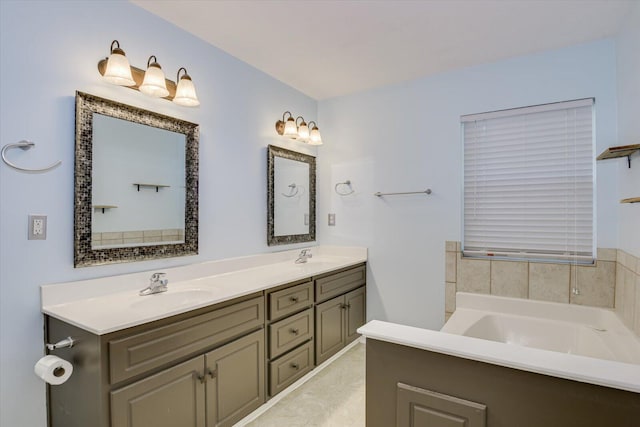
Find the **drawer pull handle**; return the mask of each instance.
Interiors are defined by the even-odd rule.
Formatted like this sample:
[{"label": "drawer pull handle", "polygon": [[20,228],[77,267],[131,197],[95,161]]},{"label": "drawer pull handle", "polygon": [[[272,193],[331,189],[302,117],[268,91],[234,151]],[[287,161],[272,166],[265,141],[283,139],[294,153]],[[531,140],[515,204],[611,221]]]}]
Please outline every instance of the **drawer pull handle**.
[{"label": "drawer pull handle", "polygon": [[299,364],[295,363],[291,363],[290,367],[296,370],[299,370],[300,368]]},{"label": "drawer pull handle", "polygon": [[298,335],[299,333],[299,329],[297,328],[292,328],[291,330],[290,328],[290,333],[295,334],[293,335]]},{"label": "drawer pull handle", "polygon": [[300,300],[299,299],[297,296],[292,296],[289,298],[291,302],[296,303]]}]

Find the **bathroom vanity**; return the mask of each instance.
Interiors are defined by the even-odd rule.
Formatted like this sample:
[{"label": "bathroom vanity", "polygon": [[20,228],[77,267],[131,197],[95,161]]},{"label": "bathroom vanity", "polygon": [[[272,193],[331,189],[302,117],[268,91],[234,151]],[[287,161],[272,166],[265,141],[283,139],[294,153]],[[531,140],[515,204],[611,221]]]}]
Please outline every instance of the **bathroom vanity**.
[{"label": "bathroom vanity", "polygon": [[[366,250],[342,256],[322,256],[322,248],[314,248],[315,258],[304,264],[294,264],[293,251],[208,264],[165,270],[169,278],[186,278],[178,283],[169,282],[169,292],[141,297],[127,289],[97,296],[82,295],[65,303],[63,294],[79,293],[79,283],[43,286],[43,307],[47,342],[56,342],[70,336],[77,342],[73,347],[57,349],[52,353],[74,364],[73,375],[61,386],[49,386],[49,425],[53,427],[231,426],[303,376],[357,338],[356,329],[365,323]],[[138,283],[146,272],[110,279],[121,282],[125,278]],[[202,275],[202,269],[215,274],[189,279],[188,275]],[[106,278],[95,281],[106,283]]]}]

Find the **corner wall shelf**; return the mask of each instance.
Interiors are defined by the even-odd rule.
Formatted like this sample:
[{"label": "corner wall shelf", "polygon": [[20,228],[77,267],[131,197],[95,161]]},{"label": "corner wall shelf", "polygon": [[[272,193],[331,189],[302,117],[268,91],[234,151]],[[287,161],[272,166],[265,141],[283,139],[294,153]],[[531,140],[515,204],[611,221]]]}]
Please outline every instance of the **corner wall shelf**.
[{"label": "corner wall shelf", "polygon": [[169,185],[158,184],[140,183],[133,183],[134,186],[137,186],[137,190],[140,191],[140,188],[143,187],[148,187],[155,188],[156,190],[156,192],[158,192],[160,188],[167,188],[171,186]]},{"label": "corner wall shelf", "polygon": [[640,203],[640,197],[632,197],[630,198],[626,198],[621,200],[620,203]]},{"label": "corner wall shelf", "polygon": [[119,206],[113,205],[93,205],[93,208],[102,210],[103,215],[104,214],[106,209],[114,209],[118,207]]},{"label": "corner wall shelf", "polygon": [[608,148],[597,157],[596,160],[602,160],[614,158],[627,157],[628,165],[629,169],[631,166],[631,155],[637,151],[640,151],[640,144],[633,144],[630,145],[611,147]]}]

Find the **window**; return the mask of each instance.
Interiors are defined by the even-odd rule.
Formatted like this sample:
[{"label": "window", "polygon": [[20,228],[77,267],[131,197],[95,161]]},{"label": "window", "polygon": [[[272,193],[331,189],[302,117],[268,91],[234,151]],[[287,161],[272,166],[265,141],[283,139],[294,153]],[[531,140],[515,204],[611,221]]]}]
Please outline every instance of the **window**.
[{"label": "window", "polygon": [[594,227],[594,141],[593,98],[463,116],[461,120],[464,148],[463,250],[464,256],[593,263],[595,250]]}]

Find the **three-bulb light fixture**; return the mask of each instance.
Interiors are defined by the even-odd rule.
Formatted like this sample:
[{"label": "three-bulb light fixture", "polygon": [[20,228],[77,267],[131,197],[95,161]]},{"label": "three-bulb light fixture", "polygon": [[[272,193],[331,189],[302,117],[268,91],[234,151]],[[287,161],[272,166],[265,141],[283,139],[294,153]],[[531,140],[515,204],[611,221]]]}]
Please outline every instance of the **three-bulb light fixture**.
[{"label": "three-bulb light fixture", "polygon": [[285,111],[282,120],[278,120],[275,125],[277,133],[283,136],[313,145],[322,145],[323,143],[319,130],[315,121],[310,121],[308,125],[302,116],[298,116],[295,120],[289,111]]},{"label": "three-bulb light fixture", "polygon": [[[109,57],[98,62],[98,69],[103,78],[110,83],[134,89],[153,97],[164,98],[170,100],[179,105],[193,107],[200,105],[192,79],[187,73],[186,68],[182,67],[177,71],[177,84],[171,80],[167,80],[154,54],[149,57],[146,71],[130,66],[124,52],[121,48],[118,41],[114,40],[111,45]],[[184,71],[183,76],[179,74]]]}]

